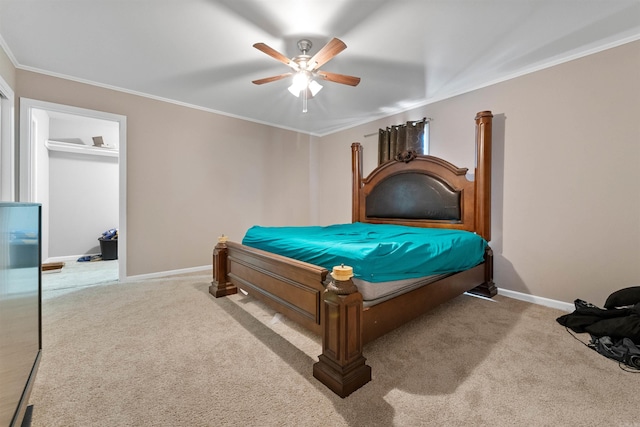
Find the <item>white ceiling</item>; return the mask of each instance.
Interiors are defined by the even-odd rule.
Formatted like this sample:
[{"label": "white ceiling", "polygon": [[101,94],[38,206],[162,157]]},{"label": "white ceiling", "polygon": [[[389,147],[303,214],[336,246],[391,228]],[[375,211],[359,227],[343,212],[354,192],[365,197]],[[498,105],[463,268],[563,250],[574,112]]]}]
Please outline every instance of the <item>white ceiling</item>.
[{"label": "white ceiling", "polygon": [[[540,69],[640,38],[640,0],[233,0],[0,0],[0,41],[17,67],[133,92],[272,125],[322,135]],[[287,91],[288,79],[258,86],[250,81],[286,72],[289,68],[251,46],[261,41],[291,58],[299,53],[295,43],[302,37],[313,41],[312,55],[332,37],[339,37],[349,47],[325,65],[322,70],[362,77],[358,87],[322,82],[324,88],[309,104],[308,113],[302,113],[301,102]]]}]

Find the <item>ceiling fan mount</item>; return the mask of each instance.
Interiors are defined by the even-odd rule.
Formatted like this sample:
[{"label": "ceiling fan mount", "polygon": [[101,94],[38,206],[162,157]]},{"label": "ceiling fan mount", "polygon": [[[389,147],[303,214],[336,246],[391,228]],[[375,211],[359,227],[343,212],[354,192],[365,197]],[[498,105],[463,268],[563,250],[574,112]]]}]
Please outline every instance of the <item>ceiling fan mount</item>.
[{"label": "ceiling fan mount", "polygon": [[312,46],[312,42],[310,40],[306,39],[302,39],[297,42],[297,45],[299,49],[302,53],[303,55],[307,55],[307,52],[309,52]]},{"label": "ceiling fan mount", "polygon": [[312,42],[307,39],[302,39],[297,42],[297,45],[301,53],[290,60],[299,66],[298,72],[302,72],[307,71],[307,66],[311,57],[308,53],[312,46]]}]

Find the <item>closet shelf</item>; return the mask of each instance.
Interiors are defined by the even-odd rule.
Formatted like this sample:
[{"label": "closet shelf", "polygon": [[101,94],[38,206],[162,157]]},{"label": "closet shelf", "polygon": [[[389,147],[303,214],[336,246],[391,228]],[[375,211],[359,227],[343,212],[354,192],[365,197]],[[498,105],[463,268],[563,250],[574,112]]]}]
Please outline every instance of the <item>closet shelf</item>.
[{"label": "closet shelf", "polygon": [[119,157],[119,151],[115,148],[104,148],[81,144],[77,144],[57,141],[48,140],[44,143],[48,150],[53,151],[57,151],[75,153],[96,156]]}]

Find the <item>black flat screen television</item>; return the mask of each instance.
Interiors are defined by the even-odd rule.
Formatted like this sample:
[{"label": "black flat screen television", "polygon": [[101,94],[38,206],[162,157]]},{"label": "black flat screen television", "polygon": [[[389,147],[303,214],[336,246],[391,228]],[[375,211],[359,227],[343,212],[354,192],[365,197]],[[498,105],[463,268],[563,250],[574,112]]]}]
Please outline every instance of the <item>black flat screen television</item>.
[{"label": "black flat screen television", "polygon": [[41,204],[28,203],[0,202],[0,427],[28,425],[23,423],[28,417],[28,400],[40,359],[41,343]]}]

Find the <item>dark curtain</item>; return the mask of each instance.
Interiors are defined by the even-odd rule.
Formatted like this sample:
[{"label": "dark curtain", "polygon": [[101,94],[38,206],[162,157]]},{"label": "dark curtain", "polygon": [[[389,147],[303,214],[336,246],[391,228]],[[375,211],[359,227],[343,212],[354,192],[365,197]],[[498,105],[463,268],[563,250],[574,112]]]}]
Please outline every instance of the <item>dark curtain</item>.
[{"label": "dark curtain", "polygon": [[384,129],[379,129],[378,156],[380,164],[395,158],[397,154],[407,151],[413,151],[419,154],[429,154],[424,152],[424,130],[428,123],[428,119],[424,118],[419,121],[411,121],[404,124],[391,126]]}]

